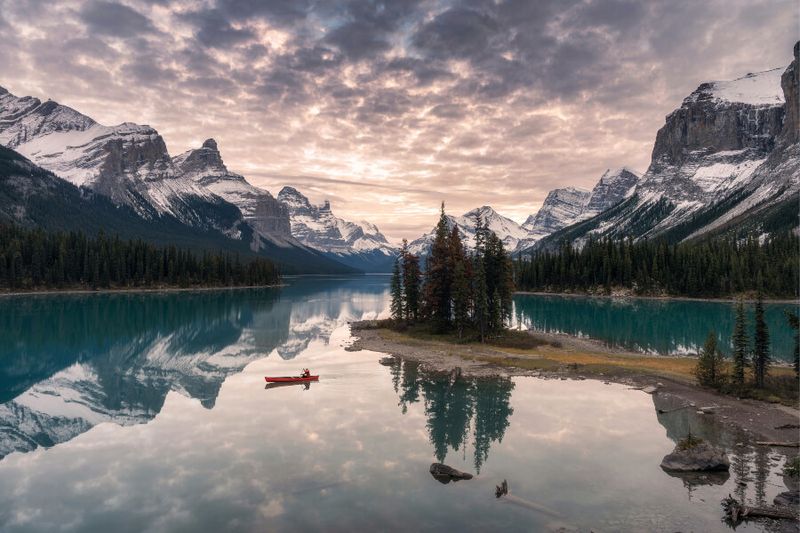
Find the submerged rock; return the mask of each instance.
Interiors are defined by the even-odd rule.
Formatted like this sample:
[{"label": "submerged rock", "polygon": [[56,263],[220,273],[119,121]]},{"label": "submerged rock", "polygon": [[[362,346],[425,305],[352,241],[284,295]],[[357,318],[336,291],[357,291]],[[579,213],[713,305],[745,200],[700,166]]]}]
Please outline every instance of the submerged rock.
[{"label": "submerged rock", "polygon": [[664,457],[661,463],[661,468],[670,471],[690,472],[699,471],[728,471],[730,466],[730,462],[724,450],[704,442],[700,442],[690,447],[683,446],[679,443],[672,452]]},{"label": "submerged rock", "polygon": [[800,504],[800,491],[796,490],[789,490],[791,491],[786,491],[779,494],[774,498],[773,503],[779,506],[788,506],[796,509]]},{"label": "submerged rock", "polygon": [[430,467],[430,473],[436,480],[444,484],[448,483],[451,481],[468,480],[473,478],[473,474],[462,472],[442,463],[433,463]]}]

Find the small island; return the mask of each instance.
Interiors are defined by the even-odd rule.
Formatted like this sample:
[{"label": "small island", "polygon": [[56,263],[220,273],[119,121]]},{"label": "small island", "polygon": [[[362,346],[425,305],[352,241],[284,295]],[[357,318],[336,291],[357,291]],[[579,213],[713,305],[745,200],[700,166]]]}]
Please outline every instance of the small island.
[{"label": "small island", "polygon": [[[737,304],[732,358],[724,358],[717,344],[717,335],[712,332],[698,357],[653,356],[611,348],[598,341],[561,334],[534,332],[510,328],[515,272],[514,265],[497,236],[485,227],[479,215],[475,219],[475,245],[473,251],[467,251],[457,228],[449,228],[443,207],[424,270],[420,266],[420,258],[404,247],[395,264],[391,285],[391,319],[353,322],[351,328],[356,339],[348,350],[371,350],[422,363],[432,371],[461,373],[474,377],[509,376],[537,376],[549,379],[593,379],[626,384],[645,392],[671,395],[704,416],[715,417],[722,423],[744,429],[762,441],[796,444],[798,423],[797,356],[800,346],[796,335],[794,368],[772,364],[769,351],[769,333],[763,318],[763,305],[760,298],[754,303],[756,320],[750,333],[746,324],[743,301]],[[786,322],[797,331],[797,318],[789,315]]]}]

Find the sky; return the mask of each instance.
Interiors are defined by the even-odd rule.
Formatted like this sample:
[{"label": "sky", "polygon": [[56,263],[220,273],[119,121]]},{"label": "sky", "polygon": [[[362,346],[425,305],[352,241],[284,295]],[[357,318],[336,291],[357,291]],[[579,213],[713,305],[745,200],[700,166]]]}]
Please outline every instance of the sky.
[{"label": "sky", "polygon": [[295,186],[317,203],[329,198],[334,213],[346,219],[374,221],[391,240],[417,237],[434,224],[441,200],[454,215],[485,204],[520,222],[538,209],[550,189],[567,186],[591,188],[606,169],[624,166],[645,172],[655,137],[667,114],[701,83],[789,65],[793,43],[800,37],[800,12],[796,0],[540,0],[439,1],[281,0],[0,0],[0,85],[19,96],[30,95],[68,105],[107,125],[129,122],[152,125],[163,135],[172,156],[199,145],[207,138],[216,139],[227,167],[275,195],[285,185]]}]

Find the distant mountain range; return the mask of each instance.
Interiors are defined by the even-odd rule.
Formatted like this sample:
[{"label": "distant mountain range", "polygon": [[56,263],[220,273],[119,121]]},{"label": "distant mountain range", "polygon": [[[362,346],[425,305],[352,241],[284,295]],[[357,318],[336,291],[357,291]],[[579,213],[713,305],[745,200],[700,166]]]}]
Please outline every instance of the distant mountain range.
[{"label": "distant mountain range", "polygon": [[[57,102],[14,96],[0,86],[0,145],[7,147],[0,154],[0,219],[33,226],[115,232],[125,236],[203,248],[219,248],[273,258],[289,273],[387,272],[398,250],[372,222],[350,222],[334,215],[328,202],[315,206],[299,190],[285,186],[276,197],[226,168],[215,140],[209,138],[199,148],[171,157],[163,139],[152,127],[130,123],[109,127]],[[478,212],[513,254],[551,248],[566,240],[578,245],[591,237],[664,237],[676,241],[740,229],[761,233],[797,227],[797,202],[800,189],[800,148],[798,144],[798,44],[791,66],[747,75],[737,80],[703,83],[671,113],[656,137],[650,166],[642,176],[627,168],[606,171],[591,191],[568,186],[550,191],[541,208],[521,225],[486,205],[447,220],[459,228],[470,246],[474,240],[474,217]],[[425,256],[433,237],[432,231],[409,243],[411,251]]]},{"label": "distant mountain range", "polygon": [[[749,74],[735,80],[704,83],[684,99],[681,106],[666,117],[665,125],[657,133],[650,166],[642,177],[628,168],[607,171],[591,191],[570,187],[551,190],[538,212],[519,225],[485,206],[459,217],[449,217],[450,223],[458,225],[470,244],[474,213],[479,210],[510,251],[520,255],[553,248],[566,241],[578,246],[588,238],[615,237],[649,238],[662,237],[674,242],[732,232],[746,232],[761,235],[798,227],[798,206],[800,202],[800,154],[798,110],[800,106],[800,72],[797,43],[794,48],[794,61],[787,67]],[[426,254],[432,240],[432,231],[411,243],[412,252]]]}]

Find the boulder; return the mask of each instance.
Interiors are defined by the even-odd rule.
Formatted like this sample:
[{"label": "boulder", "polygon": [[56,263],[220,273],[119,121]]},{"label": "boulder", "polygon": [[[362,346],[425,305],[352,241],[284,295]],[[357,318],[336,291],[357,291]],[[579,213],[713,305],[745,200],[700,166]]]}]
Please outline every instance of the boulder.
[{"label": "boulder", "polygon": [[473,474],[462,472],[442,463],[433,463],[430,467],[430,473],[436,480],[444,484],[448,483],[451,481],[468,480],[473,478]]},{"label": "boulder", "polygon": [[661,468],[668,471],[690,472],[703,471],[728,471],[730,466],[730,462],[724,450],[704,442],[701,442],[690,447],[682,447],[679,443],[671,453],[665,456],[661,463]]},{"label": "boulder", "polygon": [[781,493],[776,496],[773,501],[774,505],[779,506],[788,506],[796,509],[800,504],[800,491],[795,490],[789,490]]}]

